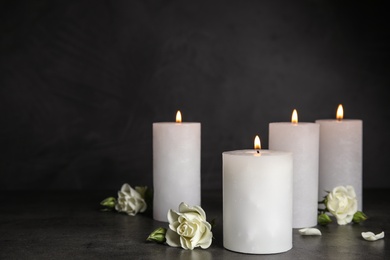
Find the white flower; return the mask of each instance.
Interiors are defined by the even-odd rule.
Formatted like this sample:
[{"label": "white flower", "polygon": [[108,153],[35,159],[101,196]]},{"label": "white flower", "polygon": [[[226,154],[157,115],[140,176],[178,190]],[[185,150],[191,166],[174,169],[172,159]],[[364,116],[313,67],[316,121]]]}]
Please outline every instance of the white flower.
[{"label": "white flower", "polygon": [[129,215],[134,216],[139,212],[143,212],[147,209],[147,205],[145,201],[142,197],[139,192],[132,188],[129,184],[125,183],[126,184],[123,184],[120,191],[118,191],[118,195],[117,204],[115,205],[115,209],[120,212],[124,212],[128,214]]},{"label": "white flower", "polygon": [[357,211],[357,201],[355,192],[353,186],[338,186],[333,189],[326,197],[326,206],[330,213],[335,216],[339,225],[344,225],[350,223],[352,220],[354,215]]},{"label": "white flower", "polygon": [[208,248],[211,244],[212,240],[211,224],[206,221],[206,215],[203,209],[199,206],[190,207],[186,204],[182,202],[179,206],[179,213],[171,209],[168,213],[169,228],[166,234],[166,240],[167,244],[173,247],[180,247],[191,250],[197,247],[200,247],[204,249]]},{"label": "white flower", "polygon": [[362,232],[361,234],[364,239],[370,241],[376,241],[376,240],[384,238],[384,233],[383,231],[380,233],[375,235],[373,232]]}]

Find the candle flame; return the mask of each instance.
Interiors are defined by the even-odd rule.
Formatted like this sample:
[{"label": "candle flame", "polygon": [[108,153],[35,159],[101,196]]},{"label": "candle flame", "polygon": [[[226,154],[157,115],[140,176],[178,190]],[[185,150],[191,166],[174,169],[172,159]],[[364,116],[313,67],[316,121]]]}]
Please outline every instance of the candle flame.
[{"label": "candle flame", "polygon": [[178,110],[176,116],[176,123],[181,123],[182,121],[182,116],[180,110]]},{"label": "candle flame", "polygon": [[257,134],[254,140],[254,149],[261,149],[261,145],[259,136]]},{"label": "candle flame", "polygon": [[292,115],[291,121],[293,124],[297,124],[298,122],[298,116],[297,111],[298,110],[294,109]]},{"label": "candle flame", "polygon": [[344,115],[343,106],[340,104],[339,104],[336,115],[336,119],[340,121],[343,119],[343,113]]}]

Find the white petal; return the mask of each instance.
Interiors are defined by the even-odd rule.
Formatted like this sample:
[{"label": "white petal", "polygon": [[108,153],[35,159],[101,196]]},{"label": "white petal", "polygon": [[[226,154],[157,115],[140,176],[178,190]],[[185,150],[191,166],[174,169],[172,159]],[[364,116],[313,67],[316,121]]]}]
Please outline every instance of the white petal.
[{"label": "white petal", "polygon": [[174,247],[179,247],[181,246],[180,241],[180,236],[175,232],[169,229],[168,229],[166,233],[166,241],[169,246]]},{"label": "white petal", "polygon": [[206,229],[204,234],[203,235],[201,239],[198,243],[201,248],[206,249],[211,246],[212,240],[212,236],[213,236],[212,232],[208,229]]},{"label": "white petal", "polygon": [[[343,214],[342,216],[336,215],[336,217],[338,225],[345,225],[349,223],[348,220],[347,215]],[[354,216],[352,216],[351,221],[353,217]]]},{"label": "white petal", "polygon": [[121,191],[125,193],[129,193],[131,188],[129,184],[125,183],[122,185],[120,192]]},{"label": "white petal", "polygon": [[304,229],[300,229],[299,232],[302,235],[322,235],[321,231],[316,228],[302,228]]},{"label": "white petal", "polygon": [[384,233],[383,231],[380,233],[375,235],[373,232],[362,232],[361,234],[364,239],[368,241],[376,241],[376,240],[384,238]]},{"label": "white petal", "polygon": [[348,190],[348,195],[352,197],[353,198],[357,197],[356,196],[356,194],[353,186],[348,185],[347,187],[346,185],[347,192]]},{"label": "white petal", "polygon": [[167,218],[169,223],[171,224],[177,221],[179,217],[179,214],[175,211],[171,209],[170,209],[167,214]]},{"label": "white petal", "polygon": [[190,206],[187,204],[183,202],[179,205],[179,212],[182,213],[196,213],[196,214],[201,216],[203,219],[204,220],[206,219],[206,215],[204,210],[199,206]]},{"label": "white petal", "polygon": [[186,203],[182,202],[181,202],[179,206],[179,211],[180,213],[187,212],[189,209],[189,207]]},{"label": "white petal", "polygon": [[180,240],[181,246],[182,248],[187,249],[193,250],[194,249],[194,245],[191,243],[190,239],[187,238],[183,236],[180,236]]}]

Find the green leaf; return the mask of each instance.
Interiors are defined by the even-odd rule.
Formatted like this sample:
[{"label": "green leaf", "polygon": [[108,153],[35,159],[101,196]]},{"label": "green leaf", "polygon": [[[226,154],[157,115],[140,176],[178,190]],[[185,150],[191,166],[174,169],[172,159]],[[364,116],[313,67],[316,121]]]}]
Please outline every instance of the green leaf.
[{"label": "green leaf", "polygon": [[324,203],[325,207],[327,207],[328,201],[328,197],[325,197],[324,199]]},{"label": "green leaf", "polygon": [[149,237],[145,240],[152,242],[161,243],[165,243],[166,239],[165,237],[167,230],[168,229],[160,227],[156,229],[148,236]]},{"label": "green leaf", "polygon": [[109,197],[100,202],[100,206],[101,205],[109,209],[113,209],[114,208],[116,203],[116,199],[113,197]]},{"label": "green leaf", "polygon": [[318,216],[318,224],[325,226],[326,225],[332,222],[331,218],[326,214],[324,213],[320,214]]},{"label": "green leaf", "polygon": [[364,212],[358,211],[354,214],[352,221],[355,223],[359,223],[364,221],[367,220],[368,216],[363,213]]}]

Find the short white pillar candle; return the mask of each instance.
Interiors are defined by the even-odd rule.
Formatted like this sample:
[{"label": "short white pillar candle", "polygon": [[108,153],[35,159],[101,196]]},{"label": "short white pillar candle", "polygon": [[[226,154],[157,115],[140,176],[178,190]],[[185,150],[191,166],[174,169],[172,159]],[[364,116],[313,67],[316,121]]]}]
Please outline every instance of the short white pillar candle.
[{"label": "short white pillar candle", "polygon": [[293,228],[298,228],[309,227],[317,225],[318,207],[318,201],[319,147],[319,139],[320,131],[319,124],[307,122],[298,122],[298,115],[295,109],[292,118],[292,122],[275,122],[269,124],[269,150],[275,150],[292,152],[293,156]]},{"label": "short white pillar candle", "polygon": [[253,254],[269,254],[285,252],[292,248],[292,175],[293,165],[291,153],[257,149],[255,150],[240,150],[223,152],[223,243],[225,248],[237,252]]},{"label": "short white pillar candle", "polygon": [[316,120],[320,125],[320,138],[319,183],[319,200],[322,201],[327,192],[338,186],[343,185],[343,186],[350,185],[354,187],[356,193],[358,204],[358,210],[363,210],[362,199],[362,154],[363,124],[362,120],[354,119],[343,119],[343,107],[339,105],[336,115],[336,119],[326,119]]},{"label": "short white pillar candle", "polygon": [[180,203],[184,202],[190,205],[201,205],[201,175],[200,171],[201,163],[201,124],[196,122],[181,122],[181,114],[178,110],[177,117],[177,122],[165,122],[153,123],[153,185],[154,189],[153,208],[153,219],[160,221],[167,222],[167,214],[170,209],[177,209]]}]

